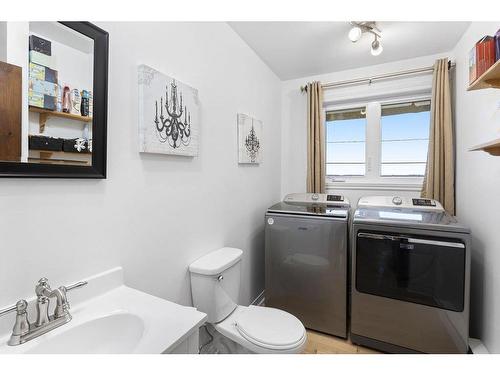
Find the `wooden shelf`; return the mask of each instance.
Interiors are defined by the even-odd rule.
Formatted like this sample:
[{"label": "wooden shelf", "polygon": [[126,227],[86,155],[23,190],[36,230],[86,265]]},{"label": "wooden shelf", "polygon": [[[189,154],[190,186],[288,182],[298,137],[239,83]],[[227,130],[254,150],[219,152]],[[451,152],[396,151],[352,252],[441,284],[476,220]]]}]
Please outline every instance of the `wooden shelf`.
[{"label": "wooden shelf", "polygon": [[66,163],[75,164],[81,164],[90,165],[92,158],[92,153],[76,153],[60,151],[36,150],[30,149],[29,152],[28,159],[30,162],[41,163],[53,163],[62,164]]},{"label": "wooden shelf", "polygon": [[484,151],[494,156],[500,156],[500,138],[495,140],[475,146],[469,149],[469,151]]},{"label": "wooden shelf", "polygon": [[51,117],[55,117],[62,118],[75,121],[79,121],[87,123],[92,122],[92,117],[76,115],[68,113],[49,110],[32,106],[29,106],[29,112],[39,113],[39,121],[40,133],[43,133],[47,119]]},{"label": "wooden shelf", "polygon": [[469,86],[467,90],[469,91],[482,89],[489,88],[500,88],[500,60],[499,60],[471,84]]}]

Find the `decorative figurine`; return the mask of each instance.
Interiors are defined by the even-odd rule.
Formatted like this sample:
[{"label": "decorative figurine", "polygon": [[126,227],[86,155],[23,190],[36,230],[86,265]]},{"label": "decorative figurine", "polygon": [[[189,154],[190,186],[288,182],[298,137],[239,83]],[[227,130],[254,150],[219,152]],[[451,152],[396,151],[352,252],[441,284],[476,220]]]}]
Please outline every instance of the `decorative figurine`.
[{"label": "decorative figurine", "polygon": [[62,111],[66,113],[69,113],[70,111],[70,90],[69,86],[65,85],[63,90],[62,99]]},{"label": "decorative figurine", "polygon": [[71,90],[70,97],[70,113],[74,115],[81,115],[81,110],[80,112],[81,104],[81,96],[79,90],[75,88]]}]

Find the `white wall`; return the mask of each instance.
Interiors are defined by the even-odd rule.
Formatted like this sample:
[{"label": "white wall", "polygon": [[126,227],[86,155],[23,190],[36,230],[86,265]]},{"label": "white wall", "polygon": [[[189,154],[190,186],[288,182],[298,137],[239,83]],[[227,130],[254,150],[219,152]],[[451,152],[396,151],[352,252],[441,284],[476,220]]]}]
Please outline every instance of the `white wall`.
[{"label": "white wall", "polygon": [[[248,303],[262,291],[264,286],[264,215],[266,208],[280,199],[280,81],[228,25],[221,23],[99,23],[110,35],[108,138],[108,179],[101,180],[0,179],[0,243],[2,255],[0,265],[0,307],[33,294],[35,282],[42,276],[48,276],[54,286],[90,275],[117,265],[123,265],[127,284],[158,296],[183,304],[191,304],[190,285],[187,267],[194,260],[210,251],[223,246],[234,246],[244,249],[241,302]],[[142,63],[148,64],[198,89],[201,106],[201,140],[199,157],[192,158],[142,154],[138,153],[137,66]],[[263,121],[263,163],[258,166],[243,166],[237,164],[237,139],[236,116],[237,112],[245,112]],[[10,318],[1,319],[11,326]]]},{"label": "white wall", "polygon": [[499,27],[499,23],[488,23],[478,22],[471,25],[455,48],[454,53],[456,57],[456,127],[457,169],[456,174],[457,214],[459,219],[471,228],[473,237],[471,301],[471,332],[482,339],[490,352],[500,353],[500,273],[498,269],[500,262],[499,222],[500,202],[499,194],[500,180],[500,159],[483,152],[468,152],[471,147],[500,137],[500,98],[498,90],[490,89],[467,92],[468,80],[468,52],[483,35],[493,35]]},{"label": "white wall", "polygon": [[[427,56],[350,70],[300,78],[283,82],[282,91],[282,137],[281,141],[282,153],[282,161],[281,173],[282,185],[281,192],[282,196],[288,193],[306,191],[307,147],[306,113],[307,109],[306,94],[300,93],[300,86],[312,81],[333,82],[366,77],[410,69],[432,66],[437,58],[450,57],[449,52],[444,54]],[[364,84],[326,90],[324,97],[325,105],[340,105],[354,101],[361,104],[374,100],[379,100],[396,95],[417,95],[430,92],[432,84],[432,74],[423,74],[401,79],[378,81],[370,85]],[[368,188],[347,189],[335,188],[335,191],[346,196],[351,200],[351,204],[355,205],[360,197],[364,195],[399,195],[412,197],[419,195],[419,189],[408,189],[376,188],[372,187]]]}]

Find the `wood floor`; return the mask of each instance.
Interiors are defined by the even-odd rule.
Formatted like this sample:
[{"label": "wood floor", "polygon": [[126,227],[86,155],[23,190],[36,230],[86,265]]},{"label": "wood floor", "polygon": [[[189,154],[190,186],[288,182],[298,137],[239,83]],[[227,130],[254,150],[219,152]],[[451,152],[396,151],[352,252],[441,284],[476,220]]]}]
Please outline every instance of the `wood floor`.
[{"label": "wood floor", "polygon": [[374,350],[356,345],[347,340],[310,330],[307,330],[307,343],[303,354],[381,354]]}]

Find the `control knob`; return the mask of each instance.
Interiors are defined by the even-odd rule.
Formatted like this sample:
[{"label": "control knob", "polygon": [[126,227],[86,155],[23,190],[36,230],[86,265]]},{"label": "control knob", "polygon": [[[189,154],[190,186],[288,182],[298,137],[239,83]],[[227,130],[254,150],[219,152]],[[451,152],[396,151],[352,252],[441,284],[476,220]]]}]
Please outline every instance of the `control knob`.
[{"label": "control knob", "polygon": [[394,198],[393,196],[392,203],[396,205],[401,205],[402,203],[402,198],[397,196],[395,196]]}]

